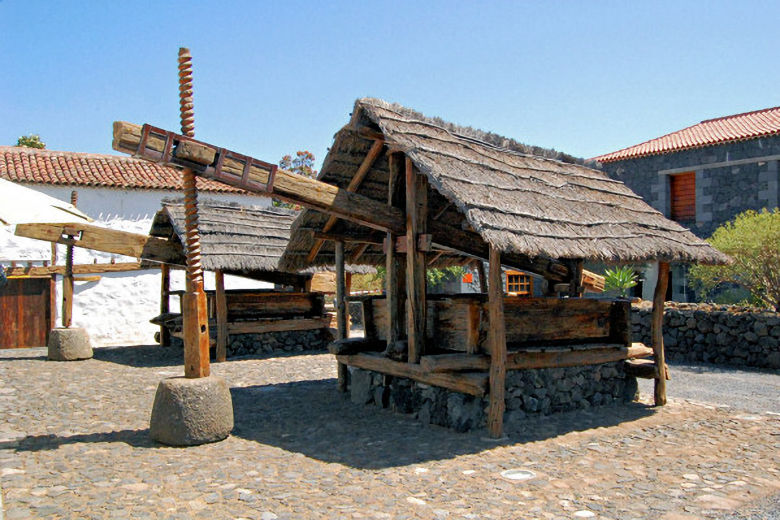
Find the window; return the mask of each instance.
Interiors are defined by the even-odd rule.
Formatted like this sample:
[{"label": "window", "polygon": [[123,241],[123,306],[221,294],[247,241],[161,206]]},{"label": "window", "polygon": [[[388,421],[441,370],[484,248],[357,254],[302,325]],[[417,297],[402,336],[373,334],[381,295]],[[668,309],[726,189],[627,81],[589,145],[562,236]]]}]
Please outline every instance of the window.
[{"label": "window", "polygon": [[532,296],[533,294],[533,280],[531,276],[525,273],[517,271],[506,271],[506,294]]},{"label": "window", "polygon": [[696,217],[695,206],[695,172],[686,172],[681,174],[671,175],[669,180],[670,184],[670,190],[671,210],[670,215],[672,220],[684,222],[685,221],[694,221]]}]

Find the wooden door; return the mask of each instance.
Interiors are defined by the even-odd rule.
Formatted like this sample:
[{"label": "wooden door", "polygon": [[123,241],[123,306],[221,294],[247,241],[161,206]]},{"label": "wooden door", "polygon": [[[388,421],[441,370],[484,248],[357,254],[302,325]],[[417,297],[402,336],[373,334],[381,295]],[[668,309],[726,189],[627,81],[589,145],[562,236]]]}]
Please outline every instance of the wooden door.
[{"label": "wooden door", "polygon": [[693,221],[696,217],[695,208],[695,172],[687,172],[670,176],[671,208],[671,216],[672,220],[683,222]]},{"label": "wooden door", "polygon": [[0,288],[0,348],[10,348],[39,347],[47,345],[49,332],[54,326],[54,281],[50,278],[11,278],[5,287]]}]

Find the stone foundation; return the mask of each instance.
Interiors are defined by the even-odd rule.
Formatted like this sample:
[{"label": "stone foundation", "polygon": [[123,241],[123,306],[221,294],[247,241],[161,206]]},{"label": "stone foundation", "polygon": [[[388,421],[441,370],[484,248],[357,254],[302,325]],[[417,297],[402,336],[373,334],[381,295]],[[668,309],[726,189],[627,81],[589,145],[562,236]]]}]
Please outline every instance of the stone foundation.
[{"label": "stone foundation", "polygon": [[[526,417],[627,402],[636,399],[638,389],[636,379],[625,374],[622,361],[599,365],[564,368],[511,371],[507,372],[505,427],[508,431],[518,428]],[[350,367],[350,397],[355,404],[369,404],[399,412],[413,415],[424,424],[434,424],[451,428],[459,432],[485,428],[489,401],[487,397],[480,398],[420,383],[409,379],[386,376],[376,372]]]},{"label": "stone foundation", "polygon": [[[725,365],[780,369],[780,314],[746,307],[702,304],[667,303],[664,315],[664,342],[667,361],[712,363]],[[650,324],[651,306],[648,302],[633,306],[632,313],[633,339],[650,345]]]},{"label": "stone foundation", "polygon": [[[271,332],[258,334],[236,334],[228,336],[227,357],[234,357],[263,354],[303,352],[308,351],[323,351],[333,339],[330,329],[312,329],[313,330]],[[181,348],[183,344],[181,339],[173,337],[170,345]],[[210,338],[216,338],[216,331],[213,327],[210,331]]]}]

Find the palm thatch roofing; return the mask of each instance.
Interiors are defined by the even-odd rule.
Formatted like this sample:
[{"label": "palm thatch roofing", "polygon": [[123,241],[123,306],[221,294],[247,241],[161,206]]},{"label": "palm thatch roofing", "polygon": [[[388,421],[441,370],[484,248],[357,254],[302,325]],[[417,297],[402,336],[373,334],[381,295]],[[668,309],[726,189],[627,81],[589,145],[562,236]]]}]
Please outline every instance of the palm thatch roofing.
[{"label": "palm thatch roofing", "polygon": [[[221,203],[201,200],[198,205],[198,226],[201,249],[201,263],[205,270],[219,270],[229,273],[246,275],[259,272],[278,272],[281,256],[289,241],[291,228],[298,211],[277,207],[244,206],[236,203]],[[186,252],[185,209],[182,201],[164,200],[153,221],[150,235],[173,240],[181,249],[180,262],[183,266]],[[353,273],[374,272],[373,268],[362,266],[347,266],[347,271]],[[309,275],[322,270],[309,268],[300,272]]]},{"label": "palm thatch roofing", "polygon": [[[356,173],[377,135],[382,134],[386,145],[358,188],[357,193],[385,203],[388,198],[388,149],[402,151],[429,180],[428,200],[429,216],[451,226],[476,232],[486,242],[507,253],[555,259],[580,259],[613,262],[629,262],[656,259],[673,262],[724,263],[729,259],[679,224],[666,218],[623,184],[563,153],[528,146],[501,136],[427,117],[410,109],[376,99],[364,98],[356,102],[350,122],[337,133],[318,178],[345,189]],[[304,210],[293,223],[290,242],[279,265],[286,269],[299,269],[308,266],[307,257],[315,242],[312,231],[321,230],[329,216],[312,210]],[[354,262],[378,265],[385,261],[381,245],[370,245],[358,258],[360,244],[346,243],[346,257]],[[333,264],[334,245],[327,241],[313,261],[314,265]],[[429,265],[444,265],[468,261],[461,254],[446,252]],[[341,220],[331,232],[365,234],[367,229]]]},{"label": "palm thatch roofing", "polygon": [[[290,238],[290,230],[297,212],[281,208],[271,207],[248,207],[237,204],[229,204],[210,202],[199,202],[198,209],[200,242],[203,268],[207,270],[238,271],[276,271],[282,254]],[[155,215],[150,235],[168,238],[173,237],[181,245],[183,254],[186,254],[185,209],[183,202],[164,201],[162,209]]]}]

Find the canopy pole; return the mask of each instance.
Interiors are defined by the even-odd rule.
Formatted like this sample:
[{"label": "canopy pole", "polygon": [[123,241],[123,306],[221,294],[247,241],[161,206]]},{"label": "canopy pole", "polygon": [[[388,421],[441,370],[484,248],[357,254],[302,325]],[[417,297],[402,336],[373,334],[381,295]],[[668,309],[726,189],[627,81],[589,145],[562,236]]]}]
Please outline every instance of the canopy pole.
[{"label": "canopy pole", "polygon": [[[168,264],[163,263],[161,266],[160,315],[169,313],[170,309],[169,299],[170,295],[170,268]],[[160,346],[165,347],[170,346],[170,330],[164,325],[160,325]]]},{"label": "canopy pole", "polygon": [[665,356],[663,338],[663,327],[664,301],[667,289],[670,267],[668,262],[658,261],[658,276],[654,293],[651,324],[651,337],[656,373],[654,383],[654,402],[655,406],[661,406],[665,405],[667,401],[666,392],[666,371]]},{"label": "canopy pole", "polygon": [[491,245],[489,255],[488,313],[489,319],[488,341],[490,357],[489,384],[489,405],[487,426],[491,437],[500,438],[503,434],[503,417],[505,409],[505,395],[506,361],[507,353],[503,293],[501,279],[501,271],[500,252],[496,247]]},{"label": "canopy pole", "polygon": [[406,191],[407,293],[408,363],[419,363],[421,357],[425,352],[426,318],[427,305],[426,298],[426,255],[418,247],[418,237],[426,232],[427,225],[427,177],[417,173],[411,159],[406,157],[405,165]]},{"label": "canopy pole", "polygon": [[[402,326],[402,319],[405,308],[404,289],[406,282],[405,262],[400,258],[395,246],[397,235],[388,230],[386,237],[386,297],[388,328],[387,343],[387,352],[390,353],[396,350],[396,343],[402,340],[403,333]],[[388,196],[387,205],[391,207],[397,204],[398,184],[402,181],[401,170],[403,155],[398,153],[393,153],[388,156],[389,166]]]},{"label": "canopy pole", "polygon": [[217,334],[216,353],[215,358],[216,362],[222,362],[226,361],[227,346],[228,340],[227,313],[227,308],[224,278],[224,272],[221,270],[215,270],[215,286],[216,292],[215,296],[216,312]]},{"label": "canopy pole", "polygon": [[[345,295],[346,291],[346,284],[344,254],[344,242],[340,241],[335,241],[336,293],[337,331],[337,340],[346,339],[348,336]],[[346,393],[348,384],[348,369],[346,364],[339,362],[337,366],[338,374],[338,390]]]}]

